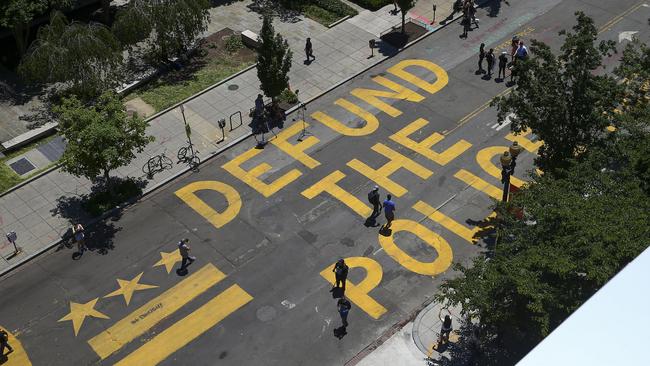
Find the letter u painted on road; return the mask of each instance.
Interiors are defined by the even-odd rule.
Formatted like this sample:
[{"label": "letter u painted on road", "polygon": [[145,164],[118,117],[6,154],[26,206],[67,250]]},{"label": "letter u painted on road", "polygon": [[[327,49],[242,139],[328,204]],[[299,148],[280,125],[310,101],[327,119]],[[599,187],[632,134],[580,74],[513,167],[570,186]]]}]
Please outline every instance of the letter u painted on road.
[{"label": "letter u painted on road", "polygon": [[[197,181],[191,183],[176,191],[175,194],[182,200],[203,217],[217,228],[221,228],[237,216],[241,208],[242,204],[239,193],[231,186],[218,181]],[[228,206],[223,212],[217,212],[194,193],[202,190],[210,190],[221,193],[226,199]]]},{"label": "letter u painted on road", "polygon": [[[448,75],[444,69],[434,63],[426,60],[416,59],[407,59],[409,60],[404,60],[386,70],[392,74],[432,94],[436,93],[448,84]],[[426,81],[410,72],[405,70],[407,67],[411,67],[414,66],[420,67],[432,72],[436,75],[436,81],[432,83]]]}]

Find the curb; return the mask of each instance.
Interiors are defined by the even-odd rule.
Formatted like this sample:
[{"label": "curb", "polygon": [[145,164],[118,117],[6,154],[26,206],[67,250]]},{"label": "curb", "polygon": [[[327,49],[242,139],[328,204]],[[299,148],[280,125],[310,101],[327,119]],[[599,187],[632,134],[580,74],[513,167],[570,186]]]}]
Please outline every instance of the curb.
[{"label": "curb", "polygon": [[[358,72],[338,82],[319,94],[302,103],[304,105],[310,103],[342,85],[364,73],[370,69],[381,64],[386,61],[391,59],[400,54],[400,52],[414,45],[460,18],[460,15],[439,26],[408,43],[394,54],[386,57],[364,68]],[[141,196],[133,199],[132,202],[120,205],[113,209],[106,212],[88,223],[89,226],[112,215],[118,210],[122,210],[158,189],[163,185],[179,177],[189,171],[191,167],[186,168],[155,185]],[[210,90],[257,66],[254,64],[205,89],[194,95],[147,118],[148,121],[161,115],[187,102],[196,98]],[[1,271],[0,272],[0,278],[25,264],[61,243],[63,239],[56,240],[20,261]],[[201,165],[244,140],[252,136],[252,131],[232,141],[230,144],[226,145],[220,150],[213,153],[206,158],[202,160]],[[292,113],[300,107],[300,103],[285,111],[285,115]],[[404,326],[405,322],[400,327],[395,329],[391,335]],[[360,359],[350,364],[354,366]],[[49,173],[51,170],[42,173],[44,174]],[[371,343],[366,349],[372,346]]]},{"label": "curb", "polygon": [[425,345],[423,345],[421,339],[419,335],[419,326],[425,314],[432,310],[436,303],[433,301],[433,297],[424,303],[424,307],[418,313],[413,322],[412,339],[418,349],[422,352],[424,356],[429,356],[429,351]]}]

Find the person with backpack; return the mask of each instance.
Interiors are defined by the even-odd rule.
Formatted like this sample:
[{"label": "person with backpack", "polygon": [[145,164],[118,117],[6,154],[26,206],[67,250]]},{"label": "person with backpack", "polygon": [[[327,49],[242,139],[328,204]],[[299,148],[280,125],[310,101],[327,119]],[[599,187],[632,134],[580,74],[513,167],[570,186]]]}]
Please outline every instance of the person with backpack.
[{"label": "person with backpack", "polygon": [[503,51],[499,57],[498,59],[499,61],[499,65],[498,76],[501,80],[505,79],[507,63],[508,63],[507,52]]},{"label": "person with backpack", "polygon": [[338,300],[337,305],[338,310],[342,321],[343,327],[347,327],[348,325],[347,319],[349,312],[351,308],[351,304],[349,300],[348,300],[343,296]]},{"label": "person with backpack", "polygon": [[382,206],[380,202],[380,199],[379,188],[376,184],[373,189],[373,190],[368,193],[368,198],[369,202],[373,205],[373,210],[371,216],[373,218],[379,215],[381,211]]},{"label": "person with backpack", "polygon": [[478,69],[479,72],[483,73],[484,69],[483,70],[482,64],[486,55],[484,50],[485,44],[483,43],[481,43],[479,48],[479,52]]},{"label": "person with backpack", "polygon": [[72,226],[72,232],[78,248],[78,252],[81,254],[86,250],[85,239],[85,230],[83,226],[79,223],[77,224]]},{"label": "person with backpack", "polygon": [[188,266],[193,263],[196,259],[196,257],[192,256],[190,256],[189,251],[190,253],[190,248],[188,244],[189,240],[188,238],[183,238],[178,244],[179,252],[182,258],[182,261],[180,271],[185,271],[187,267]]},{"label": "person with backpack", "polygon": [[491,78],[495,62],[494,50],[495,49],[491,48],[490,49],[486,55],[486,58],[488,70],[487,74],[488,78]]},{"label": "person with backpack", "polygon": [[[345,263],[344,259],[340,258],[336,263],[332,271],[335,273],[335,288],[342,288],[343,291],[345,291],[346,281],[348,273],[349,267]],[[342,287],[339,285],[342,284]]]},{"label": "person with backpack", "polygon": [[14,352],[13,348],[9,345],[8,340],[8,334],[5,329],[0,329],[0,356],[4,356],[5,355],[4,351],[6,347],[9,351],[9,353]]}]

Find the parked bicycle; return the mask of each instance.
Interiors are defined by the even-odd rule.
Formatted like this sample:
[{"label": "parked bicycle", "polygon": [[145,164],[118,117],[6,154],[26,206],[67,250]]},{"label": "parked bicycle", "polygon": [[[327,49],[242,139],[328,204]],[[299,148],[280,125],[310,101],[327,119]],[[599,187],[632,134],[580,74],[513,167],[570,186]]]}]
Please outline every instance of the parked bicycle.
[{"label": "parked bicycle", "polygon": [[197,170],[199,165],[201,161],[198,155],[199,150],[194,150],[194,145],[190,142],[188,142],[188,145],[182,147],[178,150],[177,155],[178,160],[177,164],[181,163],[185,163],[189,165],[193,170]]},{"label": "parked bicycle", "polygon": [[155,173],[161,172],[167,169],[171,169],[173,167],[173,163],[171,159],[166,156],[165,152],[151,157],[143,167],[142,170],[146,175],[148,179],[152,179]]}]

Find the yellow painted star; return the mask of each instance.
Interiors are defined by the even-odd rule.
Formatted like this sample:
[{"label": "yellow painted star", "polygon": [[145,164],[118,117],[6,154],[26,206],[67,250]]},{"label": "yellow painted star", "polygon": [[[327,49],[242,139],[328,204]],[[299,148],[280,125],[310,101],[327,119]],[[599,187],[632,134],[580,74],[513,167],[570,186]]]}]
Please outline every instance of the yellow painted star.
[{"label": "yellow painted star", "polygon": [[176,262],[181,262],[182,258],[178,250],[175,250],[171,252],[160,252],[161,258],[153,267],[160,266],[164,265],[167,272],[169,274],[174,266]]},{"label": "yellow painted star", "polygon": [[98,298],[96,298],[84,304],[72,302],[70,302],[70,313],[58,320],[58,322],[67,321],[72,321],[75,335],[76,336],[84,321],[87,316],[95,317],[96,318],[109,319],[109,317],[93,308],[98,300]]},{"label": "yellow painted star", "polygon": [[123,295],[127,306],[128,305],[135,291],[149,289],[159,287],[154,285],[140,284],[139,281],[144,272],[142,272],[130,281],[116,279],[120,287],[119,289],[105,296],[105,298],[119,295]]}]

